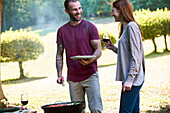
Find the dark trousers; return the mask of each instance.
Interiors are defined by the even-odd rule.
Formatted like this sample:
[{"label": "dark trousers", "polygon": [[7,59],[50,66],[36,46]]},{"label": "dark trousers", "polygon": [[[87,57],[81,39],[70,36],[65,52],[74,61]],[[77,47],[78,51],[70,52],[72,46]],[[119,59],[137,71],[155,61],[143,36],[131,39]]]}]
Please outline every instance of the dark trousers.
[{"label": "dark trousers", "polygon": [[121,94],[120,107],[119,113],[140,113],[140,106],[139,108],[140,104],[140,90],[143,84],[143,83],[139,86],[132,86],[132,87],[130,91],[123,92],[122,90]]}]

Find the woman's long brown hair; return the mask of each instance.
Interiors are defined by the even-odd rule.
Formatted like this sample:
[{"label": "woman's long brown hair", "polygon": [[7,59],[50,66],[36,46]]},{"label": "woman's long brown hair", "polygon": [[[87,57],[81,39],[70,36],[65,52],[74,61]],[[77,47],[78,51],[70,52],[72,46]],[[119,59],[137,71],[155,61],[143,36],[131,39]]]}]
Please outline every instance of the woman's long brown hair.
[{"label": "woman's long brown hair", "polygon": [[[129,23],[129,22],[133,21],[137,23],[138,24],[135,20],[133,14],[133,7],[131,3],[130,4],[129,0],[115,0],[117,1],[113,2],[112,6],[119,10],[120,10],[122,16],[125,21]],[[121,29],[120,27],[119,39],[121,37],[123,30],[123,26],[121,22],[120,21]],[[142,35],[142,32],[140,26],[138,25],[141,32]]]}]

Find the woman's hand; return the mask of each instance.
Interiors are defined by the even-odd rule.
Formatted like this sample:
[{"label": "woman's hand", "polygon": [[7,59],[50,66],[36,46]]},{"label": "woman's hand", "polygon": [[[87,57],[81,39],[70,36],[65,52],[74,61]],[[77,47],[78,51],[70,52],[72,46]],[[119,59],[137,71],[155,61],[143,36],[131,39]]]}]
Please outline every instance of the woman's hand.
[{"label": "woman's hand", "polygon": [[132,87],[132,83],[130,82],[125,81],[122,88],[123,90],[123,92],[128,91],[130,91]]},{"label": "woman's hand", "polygon": [[109,38],[109,42],[108,40],[107,42],[103,41],[106,47],[106,48],[111,49],[113,44]]},{"label": "woman's hand", "polygon": [[109,38],[109,41],[105,42],[103,41],[106,46],[106,48],[107,48],[114,51],[117,49],[111,41]]}]

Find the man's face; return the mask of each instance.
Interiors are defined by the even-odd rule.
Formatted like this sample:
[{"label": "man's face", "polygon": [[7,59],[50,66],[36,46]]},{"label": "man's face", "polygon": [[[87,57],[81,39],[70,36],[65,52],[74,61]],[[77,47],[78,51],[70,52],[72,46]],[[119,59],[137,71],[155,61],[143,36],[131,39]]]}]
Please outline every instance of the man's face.
[{"label": "man's face", "polygon": [[82,8],[81,5],[79,1],[75,2],[70,2],[69,5],[69,10],[67,12],[69,15],[71,20],[74,21],[80,21],[81,19],[82,12]]}]

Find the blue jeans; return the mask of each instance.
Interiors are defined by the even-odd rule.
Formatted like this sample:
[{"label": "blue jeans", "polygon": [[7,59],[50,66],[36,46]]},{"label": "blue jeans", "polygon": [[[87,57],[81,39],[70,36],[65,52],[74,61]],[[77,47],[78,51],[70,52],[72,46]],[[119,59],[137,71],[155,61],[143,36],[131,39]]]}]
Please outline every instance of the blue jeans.
[{"label": "blue jeans", "polygon": [[140,90],[143,84],[143,83],[139,86],[132,86],[131,90],[129,91],[122,92],[124,91],[121,92],[120,108],[119,113],[140,113],[140,106],[139,108],[140,104]]}]

